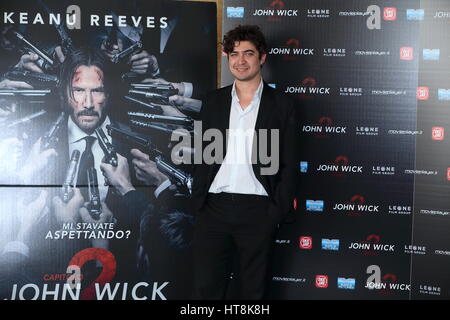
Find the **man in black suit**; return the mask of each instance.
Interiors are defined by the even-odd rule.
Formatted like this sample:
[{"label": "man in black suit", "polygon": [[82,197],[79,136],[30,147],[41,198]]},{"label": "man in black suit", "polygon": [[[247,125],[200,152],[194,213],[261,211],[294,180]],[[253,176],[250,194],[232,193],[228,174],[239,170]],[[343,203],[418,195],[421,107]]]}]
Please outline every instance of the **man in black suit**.
[{"label": "man in black suit", "polygon": [[[266,59],[267,47],[264,37],[258,26],[239,26],[226,34],[224,38],[223,49],[227,55],[230,70],[235,78],[233,85],[215,91],[208,95],[201,110],[202,128],[205,132],[214,128],[219,130],[222,136],[225,157],[212,164],[205,156],[207,149],[195,151],[203,155],[204,159],[195,167],[193,193],[194,206],[197,213],[194,237],[194,299],[224,299],[227,287],[233,251],[238,255],[238,275],[240,286],[240,299],[260,299],[264,297],[264,290],[271,244],[276,227],[289,212],[296,190],[298,155],[297,120],[295,103],[263,82],[261,75],[261,68]],[[265,152],[275,158],[270,164],[264,157]]]}]

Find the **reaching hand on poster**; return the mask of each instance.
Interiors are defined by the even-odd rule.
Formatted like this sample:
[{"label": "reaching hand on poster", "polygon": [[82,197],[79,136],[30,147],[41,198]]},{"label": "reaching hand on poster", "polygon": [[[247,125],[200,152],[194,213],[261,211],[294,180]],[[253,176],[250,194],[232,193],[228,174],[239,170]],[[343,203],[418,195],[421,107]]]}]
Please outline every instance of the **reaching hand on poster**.
[{"label": "reaching hand on poster", "polygon": [[63,63],[65,59],[65,54],[64,56],[63,49],[60,47],[62,46],[57,46],[54,50],[54,57],[58,59],[57,60],[61,63]]},{"label": "reaching hand on poster", "polygon": [[[102,212],[100,215],[98,220],[94,219],[85,207],[81,207],[79,212],[81,217],[81,221],[84,223],[97,224],[112,223],[114,219],[111,211],[103,201],[101,204],[102,208]],[[109,239],[100,239],[102,238],[96,239],[91,239],[92,248],[100,248],[109,249]]]},{"label": "reaching hand on poster", "polygon": [[134,158],[132,161],[136,172],[136,178],[140,181],[144,183],[149,186],[154,186],[158,187],[165,181],[170,179],[158,169],[155,162],[149,159],[149,155],[144,153],[137,149],[132,149],[131,153]]},{"label": "reaching hand on poster", "polygon": [[41,220],[48,212],[48,207],[46,207],[46,203],[48,195],[48,191],[42,190],[39,195],[38,198],[31,202],[27,205],[23,203],[23,201],[19,203],[17,214],[20,227],[17,236],[17,240],[24,243],[28,245],[30,244],[30,236],[34,228],[38,225]]},{"label": "reaching hand on poster", "polygon": [[122,39],[118,38],[117,37],[117,42],[108,44],[106,40],[102,42],[100,48],[107,57],[112,61],[115,54],[117,54],[123,50],[123,44]]},{"label": "reaching hand on poster", "polygon": [[34,53],[29,53],[31,54],[25,54],[21,56],[20,60],[16,65],[15,67],[18,68],[36,72],[43,73],[43,70],[39,67],[38,62],[39,58],[40,59],[38,55]]},{"label": "reaching hand on poster", "polygon": [[163,115],[167,116],[186,117],[187,117],[185,114],[180,111],[175,107],[170,105],[165,105],[153,103],[156,105],[161,107],[163,111]]},{"label": "reaching hand on poster", "polygon": [[180,108],[183,110],[199,113],[202,105],[202,101],[196,99],[185,97],[179,95],[176,95],[169,97],[169,101],[171,104]]},{"label": "reaching hand on poster", "polygon": [[100,168],[111,186],[113,186],[121,195],[125,195],[128,191],[135,190],[131,182],[128,163],[127,159],[121,155],[117,153],[117,158],[118,162],[117,167],[111,165],[106,163],[101,163]]},{"label": "reaching hand on poster", "polygon": [[15,137],[7,138],[0,141],[0,170],[1,174],[0,177],[0,181],[3,181],[3,179],[16,173],[17,166],[22,156],[23,150],[23,142]]},{"label": "reaching hand on poster", "polygon": [[25,82],[21,81],[15,81],[7,79],[2,79],[4,80],[0,81],[0,89],[33,89],[33,87],[29,84]]},{"label": "reaching hand on poster", "polygon": [[64,223],[75,223],[79,221],[79,212],[84,203],[84,200],[79,189],[75,188],[72,198],[70,199],[68,203],[64,203],[59,196],[55,196],[52,200],[53,207],[53,211],[58,224],[62,225]]},{"label": "reaching hand on poster", "polygon": [[41,152],[41,138],[39,138],[33,146],[21,171],[18,176],[20,177],[24,183],[30,183],[35,175],[46,168],[49,164],[51,158],[55,157],[58,155],[55,149],[51,148]]},{"label": "reaching hand on poster", "polygon": [[189,97],[192,95],[192,91],[188,93],[189,90],[187,90],[186,86],[191,86],[192,88],[192,84],[185,82],[178,83],[176,82],[170,82],[162,78],[147,78],[141,81],[142,84],[157,84],[170,85],[178,91],[178,95],[180,96],[184,96]]},{"label": "reaching hand on poster", "polygon": [[155,56],[151,55],[145,50],[143,50],[133,55],[129,58],[128,62],[131,66],[131,72],[134,72],[140,74],[154,74],[159,68],[157,59]]}]

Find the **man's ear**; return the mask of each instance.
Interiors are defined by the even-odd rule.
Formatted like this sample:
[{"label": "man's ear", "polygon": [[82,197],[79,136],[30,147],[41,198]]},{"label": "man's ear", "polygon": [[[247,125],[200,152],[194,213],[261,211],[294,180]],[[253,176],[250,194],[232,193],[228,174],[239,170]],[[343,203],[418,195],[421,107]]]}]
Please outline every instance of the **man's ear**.
[{"label": "man's ear", "polygon": [[267,55],[268,54],[264,53],[261,55],[260,64],[262,66],[264,64],[266,59]]}]

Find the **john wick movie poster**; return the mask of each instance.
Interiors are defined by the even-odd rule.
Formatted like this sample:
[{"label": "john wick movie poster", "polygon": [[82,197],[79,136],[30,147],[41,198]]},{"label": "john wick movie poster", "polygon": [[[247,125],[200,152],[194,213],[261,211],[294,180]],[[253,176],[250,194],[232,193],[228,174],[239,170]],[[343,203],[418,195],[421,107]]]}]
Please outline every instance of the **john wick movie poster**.
[{"label": "john wick movie poster", "polygon": [[0,15],[0,256],[0,300],[165,300],[189,298],[191,289],[191,238],[194,221],[190,201],[192,190],[192,166],[181,160],[193,156],[193,149],[186,145],[173,152],[179,138],[193,136],[194,120],[198,119],[204,93],[215,88],[216,76],[216,4],[172,1],[109,0],[103,1],[32,0],[3,3]]}]

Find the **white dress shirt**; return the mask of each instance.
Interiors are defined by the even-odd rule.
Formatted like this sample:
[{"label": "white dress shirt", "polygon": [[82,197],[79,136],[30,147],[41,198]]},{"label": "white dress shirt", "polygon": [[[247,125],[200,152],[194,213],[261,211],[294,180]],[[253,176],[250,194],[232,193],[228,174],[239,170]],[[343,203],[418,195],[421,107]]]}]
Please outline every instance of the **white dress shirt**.
[{"label": "white dress shirt", "polygon": [[267,196],[268,194],[262,185],[257,179],[253,171],[251,159],[254,131],[263,89],[263,83],[262,79],[258,87],[249,106],[243,110],[241,106],[236,91],[234,82],[231,94],[232,98],[227,145],[227,152],[223,162],[209,189],[209,193],[222,193],[220,192],[232,193],[262,195]]},{"label": "white dress shirt", "polygon": [[[80,152],[80,158],[83,153],[86,147],[86,141],[84,138],[88,135],[77,126],[69,115],[68,122],[68,135],[69,155],[69,159],[75,149]],[[97,137],[94,132],[91,136],[96,138],[92,146],[92,152],[94,156],[94,162],[95,168],[97,172],[97,177],[100,196],[101,201],[105,200],[108,190],[108,186],[105,186],[105,178],[102,173],[100,169],[100,165],[104,156],[104,153],[99,144]],[[109,117],[106,117],[101,127],[110,140],[111,138],[108,136],[106,126],[110,124],[110,120]],[[76,172],[76,176],[78,176],[79,162]]]}]

